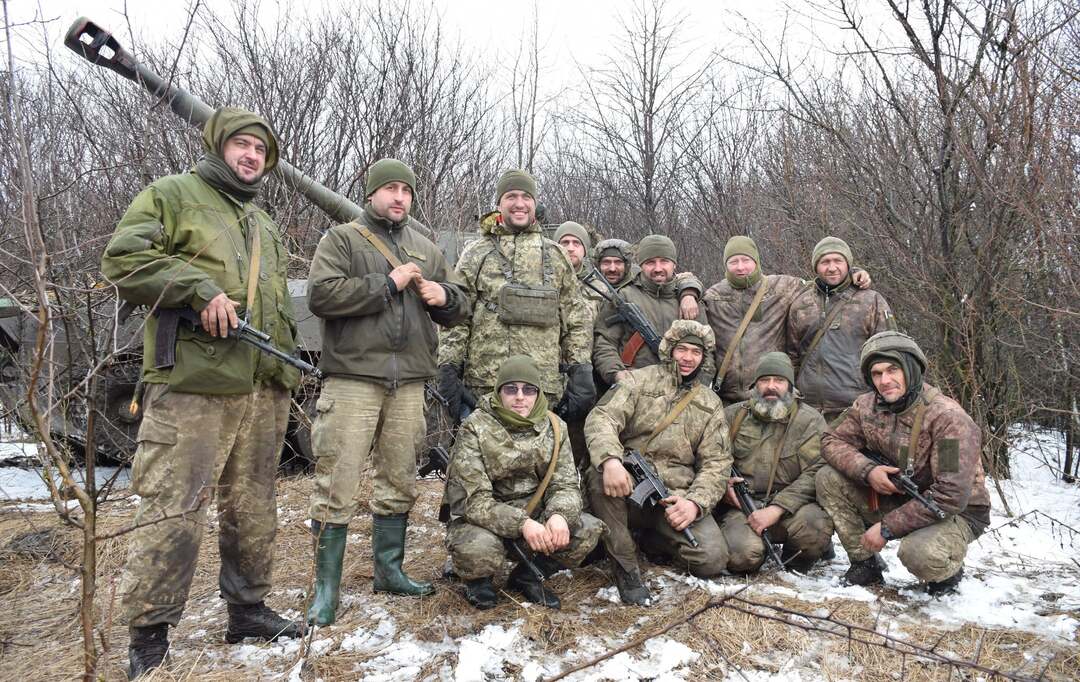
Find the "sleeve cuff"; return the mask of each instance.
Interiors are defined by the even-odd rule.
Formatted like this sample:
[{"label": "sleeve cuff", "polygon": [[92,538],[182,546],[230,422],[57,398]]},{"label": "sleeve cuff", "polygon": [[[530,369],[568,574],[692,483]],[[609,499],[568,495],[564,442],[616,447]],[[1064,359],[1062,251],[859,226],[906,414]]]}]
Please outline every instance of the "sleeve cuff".
[{"label": "sleeve cuff", "polygon": [[199,282],[195,287],[190,303],[191,307],[198,312],[200,312],[205,309],[211,300],[224,292],[212,279],[206,278]]}]

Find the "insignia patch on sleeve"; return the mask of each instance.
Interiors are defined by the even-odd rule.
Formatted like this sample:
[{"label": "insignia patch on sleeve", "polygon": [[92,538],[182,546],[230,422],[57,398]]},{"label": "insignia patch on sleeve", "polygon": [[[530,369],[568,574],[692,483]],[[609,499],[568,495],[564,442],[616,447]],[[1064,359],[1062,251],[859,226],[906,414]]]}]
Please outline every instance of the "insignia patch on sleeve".
[{"label": "insignia patch on sleeve", "polygon": [[620,384],[616,383],[611,386],[600,399],[597,404],[597,406],[602,406],[607,404],[613,397],[616,392],[619,388]]},{"label": "insignia patch on sleeve", "polygon": [[941,441],[938,446],[938,468],[940,472],[947,473],[957,473],[959,470],[959,444],[957,439],[951,438],[946,438]]}]

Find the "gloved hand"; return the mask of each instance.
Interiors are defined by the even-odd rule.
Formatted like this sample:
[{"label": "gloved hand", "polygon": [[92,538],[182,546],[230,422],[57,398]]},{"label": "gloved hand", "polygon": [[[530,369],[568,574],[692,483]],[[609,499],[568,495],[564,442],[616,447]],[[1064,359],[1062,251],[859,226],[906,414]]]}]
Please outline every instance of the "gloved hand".
[{"label": "gloved hand", "polygon": [[447,363],[438,367],[438,391],[446,400],[451,419],[455,422],[460,421],[463,396],[466,390],[461,377],[461,368],[456,365]]},{"label": "gloved hand", "polygon": [[584,419],[595,403],[597,396],[591,364],[582,363],[568,366],[566,370],[567,378],[567,384],[562,398],[556,408],[555,412],[566,421],[574,421]]}]

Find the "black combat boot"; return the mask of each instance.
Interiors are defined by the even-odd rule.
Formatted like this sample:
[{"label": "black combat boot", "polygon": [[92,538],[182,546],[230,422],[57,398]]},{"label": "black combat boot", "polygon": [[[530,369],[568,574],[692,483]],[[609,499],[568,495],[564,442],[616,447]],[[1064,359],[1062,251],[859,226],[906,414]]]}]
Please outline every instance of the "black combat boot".
[{"label": "black combat boot", "polygon": [[630,572],[623,568],[619,562],[613,559],[611,560],[616,585],[622,602],[629,605],[647,606],[651,605],[651,594],[642,581],[639,569]]},{"label": "black combat boot", "polygon": [[497,603],[497,595],[493,587],[492,580],[489,576],[465,581],[465,594],[464,595],[467,601],[479,610],[486,610],[495,607]]},{"label": "black combat boot", "polygon": [[528,602],[539,604],[552,609],[561,609],[561,601],[550,589],[545,587],[543,582],[539,578],[524,562],[519,562],[510,573],[506,586],[521,593]]},{"label": "black combat boot", "polygon": [[821,556],[816,558],[806,556],[805,553],[800,553],[793,543],[785,543],[782,548],[781,553],[781,559],[785,567],[794,571],[804,573],[808,571],[819,561],[831,561],[835,556],[835,550],[830,542]]},{"label": "black combat boot", "polygon": [[852,562],[850,567],[843,577],[844,584],[851,585],[864,586],[875,585],[884,583],[883,572],[883,562],[876,553],[867,559],[859,561]]},{"label": "black combat boot", "polygon": [[299,638],[304,634],[303,624],[283,618],[261,601],[256,604],[249,605],[227,604],[228,616],[228,625],[225,639],[229,643],[237,643],[248,637],[260,638],[269,641],[275,641],[280,637]]},{"label": "black combat boot", "polygon": [[162,665],[169,647],[168,636],[168,624],[156,624],[142,627],[130,627],[129,658],[128,679],[132,680]]},{"label": "black combat boot", "polygon": [[958,592],[958,586],[963,577],[963,566],[952,576],[941,581],[928,582],[926,586],[927,593],[933,596],[941,596]]}]

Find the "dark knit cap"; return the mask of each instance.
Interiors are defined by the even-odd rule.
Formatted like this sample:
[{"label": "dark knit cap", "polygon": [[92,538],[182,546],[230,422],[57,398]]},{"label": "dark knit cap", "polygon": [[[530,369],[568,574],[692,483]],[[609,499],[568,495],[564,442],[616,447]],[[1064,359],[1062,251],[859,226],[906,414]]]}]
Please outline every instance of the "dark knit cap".
[{"label": "dark knit cap", "polygon": [[594,259],[598,265],[604,257],[616,257],[621,259],[628,264],[630,263],[631,245],[624,240],[611,238],[603,240],[598,243],[594,251]]},{"label": "dark knit cap", "polygon": [[794,370],[792,363],[788,355],[782,352],[770,352],[763,355],[760,360],[757,367],[754,378],[754,382],[765,376],[778,376],[786,378],[793,388],[795,384]]},{"label": "dark knit cap", "polygon": [[516,355],[508,358],[503,362],[498,371],[495,385],[496,391],[506,384],[520,381],[538,387],[542,386],[539,370],[531,357],[523,355]]},{"label": "dark knit cap", "polygon": [[415,194],[416,177],[414,173],[406,164],[399,160],[391,158],[385,158],[374,163],[368,170],[365,191],[365,198],[370,196],[381,187],[391,182],[401,182],[408,185]]},{"label": "dark knit cap", "polygon": [[746,236],[738,235],[730,238],[725,246],[724,253],[724,262],[726,263],[732,256],[739,255],[743,255],[749,257],[755,261],[760,268],[761,263],[759,250],[752,238]]},{"label": "dark knit cap", "polygon": [[671,239],[664,235],[652,234],[646,236],[639,241],[636,254],[636,262],[639,265],[653,258],[665,258],[677,263],[677,257],[675,245]]},{"label": "dark knit cap", "polygon": [[505,172],[500,178],[497,184],[495,200],[497,204],[505,193],[512,191],[522,191],[528,194],[535,199],[537,195],[537,189],[535,180],[530,174],[523,170],[513,169]]},{"label": "dark knit cap", "polygon": [[818,242],[814,248],[812,254],[812,270],[816,271],[817,265],[821,258],[830,253],[837,253],[844,257],[849,267],[853,265],[853,259],[851,249],[845,241],[839,238],[831,236],[827,236]]},{"label": "dark knit cap", "polygon": [[587,232],[581,224],[572,221],[568,221],[561,224],[556,231],[554,235],[554,241],[558,242],[565,236],[570,235],[576,237],[583,245],[587,253],[591,246],[591,241]]}]

